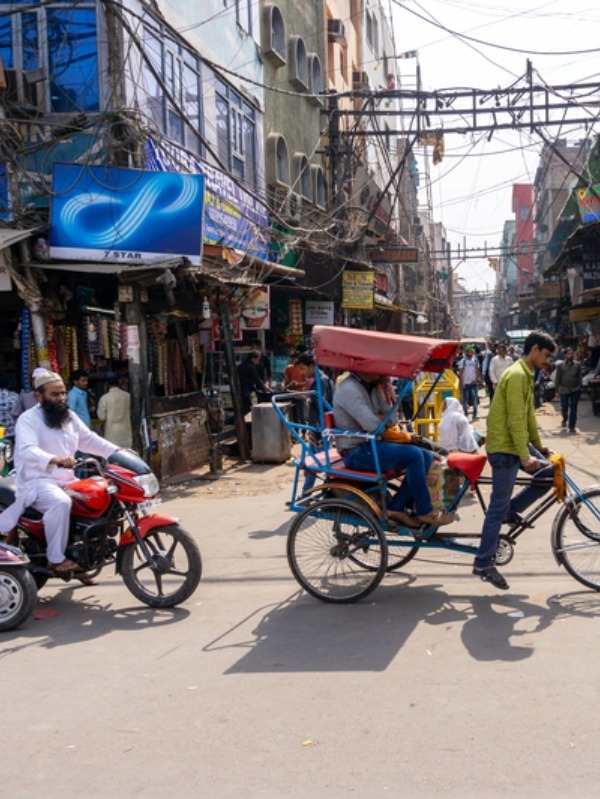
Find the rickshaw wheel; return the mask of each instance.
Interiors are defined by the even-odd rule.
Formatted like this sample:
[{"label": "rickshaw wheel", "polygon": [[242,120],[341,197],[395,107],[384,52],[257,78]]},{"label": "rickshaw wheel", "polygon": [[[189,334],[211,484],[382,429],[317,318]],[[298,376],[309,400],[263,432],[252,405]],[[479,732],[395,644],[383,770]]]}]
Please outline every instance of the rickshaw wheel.
[{"label": "rickshaw wheel", "polygon": [[600,591],[600,488],[589,488],[580,492],[582,499],[577,496],[572,497],[560,510],[555,519],[552,532],[552,546],[556,559],[564,566],[571,576],[587,587]]},{"label": "rickshaw wheel", "polygon": [[[313,503],[302,511],[292,522],[287,538],[287,555],[290,568],[295,578],[305,591],[322,601],[342,603],[352,602],[362,599],[374,590],[384,576],[387,566],[387,541],[379,522],[370,511],[351,501],[331,498]],[[356,558],[360,551],[360,563]]]}]

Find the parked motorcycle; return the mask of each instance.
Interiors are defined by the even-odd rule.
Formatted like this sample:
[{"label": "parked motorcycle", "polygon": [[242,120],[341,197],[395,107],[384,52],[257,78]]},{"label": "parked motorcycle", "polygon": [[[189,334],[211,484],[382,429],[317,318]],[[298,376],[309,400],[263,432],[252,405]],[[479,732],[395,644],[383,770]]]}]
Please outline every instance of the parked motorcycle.
[{"label": "parked motorcycle", "polygon": [[[72,500],[71,520],[66,555],[81,567],[84,571],[60,575],[60,579],[92,579],[107,565],[113,563],[128,589],[137,599],[154,608],[172,607],[185,601],[195,590],[200,580],[202,567],[200,551],[194,540],[179,524],[177,518],[165,514],[149,513],[149,507],[155,503],[159,488],[158,480],[144,461],[131,450],[118,450],[106,462],[90,457],[76,464],[78,470],[85,469],[87,476],[69,483],[65,488]],[[51,577],[59,577],[47,564],[44,528],[41,513],[28,507],[7,540],[11,544],[18,545],[28,556],[31,562],[28,567],[39,590]],[[0,511],[14,502],[15,486],[10,480],[2,479],[0,483]]]},{"label": "parked motorcycle", "polygon": [[37,601],[37,591],[35,581],[27,568],[30,559],[19,549],[4,543],[0,543],[0,632],[14,629],[29,617]]}]

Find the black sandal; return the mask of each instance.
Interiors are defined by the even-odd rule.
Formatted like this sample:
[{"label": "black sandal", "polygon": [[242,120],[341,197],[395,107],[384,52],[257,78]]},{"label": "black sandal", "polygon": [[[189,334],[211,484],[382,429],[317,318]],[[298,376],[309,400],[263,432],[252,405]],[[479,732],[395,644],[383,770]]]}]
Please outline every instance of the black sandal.
[{"label": "black sandal", "polygon": [[507,590],[509,586],[506,580],[498,571],[495,566],[487,566],[489,567],[480,568],[474,567],[472,571],[474,575],[479,576],[482,581],[491,583],[496,588],[503,590]]}]

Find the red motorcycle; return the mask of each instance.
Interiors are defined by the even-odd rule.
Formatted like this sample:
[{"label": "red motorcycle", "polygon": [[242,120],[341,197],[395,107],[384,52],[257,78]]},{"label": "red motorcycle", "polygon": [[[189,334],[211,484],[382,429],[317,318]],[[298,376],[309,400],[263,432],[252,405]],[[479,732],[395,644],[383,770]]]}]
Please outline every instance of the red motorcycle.
[{"label": "red motorcycle", "polygon": [[34,579],[27,569],[29,560],[23,552],[17,548],[0,542],[0,632],[13,629],[19,625],[30,615],[37,601],[37,592]]},{"label": "red motorcycle", "polygon": [[[105,462],[90,457],[76,464],[77,471],[85,470],[88,476],[73,481],[64,488],[72,500],[71,520],[66,555],[84,570],[60,575],[60,579],[92,579],[108,564],[114,563],[126,586],[136,598],[152,607],[165,608],[180,604],[191,596],[200,581],[202,566],[200,552],[194,540],[178,523],[178,519],[169,515],[147,512],[159,492],[158,480],[144,461],[136,454],[128,450],[118,450]],[[28,567],[39,589],[57,573],[47,567],[46,546],[42,516],[36,509],[28,508],[8,538],[8,543],[19,546],[30,559]],[[10,480],[4,479],[0,481],[0,511],[9,506],[15,499],[15,488]]]}]

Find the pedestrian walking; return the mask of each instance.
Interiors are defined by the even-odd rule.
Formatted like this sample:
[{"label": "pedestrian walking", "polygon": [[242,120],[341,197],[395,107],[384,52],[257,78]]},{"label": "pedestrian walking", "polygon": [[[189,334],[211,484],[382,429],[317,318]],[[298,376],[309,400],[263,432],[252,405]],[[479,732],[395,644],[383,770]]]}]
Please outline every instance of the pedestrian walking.
[{"label": "pedestrian walking", "polygon": [[558,365],[556,372],[556,387],[560,396],[562,416],[562,427],[568,426],[569,433],[577,433],[576,425],[578,405],[582,387],[582,367],[581,362],[575,360],[573,347],[567,347],[565,351],[565,360]]},{"label": "pedestrian walking", "polygon": [[131,420],[131,395],[119,387],[117,373],[108,373],[106,377],[109,389],[99,400],[97,412],[98,418],[104,422],[104,436],[107,440],[121,448],[131,448],[133,443]]},{"label": "pedestrian walking", "polygon": [[[534,372],[548,363],[555,349],[555,343],[549,335],[540,331],[534,331],[525,338],[523,356],[503,373],[487,418],[486,448],[492,471],[492,493],[482,529],[480,544],[474,560],[473,573],[501,590],[508,589],[508,583],[495,567],[495,559],[502,523],[518,521],[521,513],[547,491],[547,478],[553,475],[553,466],[547,459],[551,453],[549,449],[542,446],[535,416],[533,393]],[[531,483],[511,499],[519,467],[534,476]]]},{"label": "pedestrian walking", "polygon": [[505,343],[499,343],[496,348],[497,352],[491,360],[490,362],[489,373],[490,381],[492,385],[492,398],[500,379],[505,370],[514,363],[513,359],[507,354],[507,349]]},{"label": "pedestrian walking", "polygon": [[458,371],[461,387],[461,400],[465,414],[468,418],[468,410],[470,404],[473,408],[473,421],[477,420],[478,416],[478,383],[481,378],[481,373],[478,360],[471,346],[465,346],[465,355],[458,365]]}]

